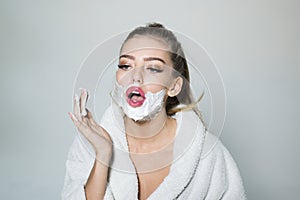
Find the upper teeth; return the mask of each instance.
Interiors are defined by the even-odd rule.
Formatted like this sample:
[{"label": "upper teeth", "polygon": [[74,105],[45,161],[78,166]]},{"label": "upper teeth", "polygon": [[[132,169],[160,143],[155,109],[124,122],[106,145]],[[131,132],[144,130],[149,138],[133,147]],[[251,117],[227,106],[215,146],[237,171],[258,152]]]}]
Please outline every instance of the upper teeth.
[{"label": "upper teeth", "polygon": [[138,91],[134,91],[131,93],[135,94],[139,94],[139,92]]}]

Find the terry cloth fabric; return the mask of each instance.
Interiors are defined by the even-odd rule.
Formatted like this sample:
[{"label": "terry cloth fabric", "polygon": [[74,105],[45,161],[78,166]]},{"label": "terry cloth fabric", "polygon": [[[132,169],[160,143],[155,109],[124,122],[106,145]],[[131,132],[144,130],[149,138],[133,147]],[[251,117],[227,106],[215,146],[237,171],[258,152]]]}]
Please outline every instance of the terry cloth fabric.
[{"label": "terry cloth fabric", "polygon": [[[183,112],[178,112],[174,117],[177,123],[176,135],[173,148],[173,161],[168,175],[158,187],[148,198],[148,200],[157,200],[161,199],[166,200],[172,199],[193,200],[245,200],[246,198],[241,178],[237,167],[233,159],[228,151],[216,137],[206,131],[202,123],[193,111],[187,111]],[[138,200],[138,187],[139,189],[137,174],[129,155],[128,146],[124,130],[123,117],[112,105],[106,111],[100,123],[108,132],[112,138],[114,149],[114,153],[111,165],[105,196],[105,200]],[[70,149],[66,163],[66,173],[62,196],[62,200],[85,200],[84,186],[87,180],[94,163],[94,152],[91,145],[78,133]]]}]

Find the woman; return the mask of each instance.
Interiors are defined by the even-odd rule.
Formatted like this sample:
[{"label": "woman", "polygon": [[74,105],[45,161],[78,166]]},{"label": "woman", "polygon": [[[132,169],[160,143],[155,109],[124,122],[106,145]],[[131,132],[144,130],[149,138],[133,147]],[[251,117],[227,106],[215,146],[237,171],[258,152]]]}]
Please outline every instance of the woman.
[{"label": "woman", "polygon": [[144,27],[138,27],[129,34],[121,47],[115,89],[112,95],[113,101],[112,106],[108,108],[99,125],[94,121],[91,113],[85,107],[88,96],[87,92],[83,89],[80,98],[74,98],[74,112],[69,114],[78,130],[93,147],[93,154],[91,155],[78,136],[72,145],[66,165],[67,169],[64,188],[62,195],[63,199],[231,199],[246,199],[241,179],[237,168],[229,153],[223,145],[205,129],[201,116],[195,105],[190,91],[188,66],[181,46],[172,32],[165,28],[160,24],[154,23]]}]

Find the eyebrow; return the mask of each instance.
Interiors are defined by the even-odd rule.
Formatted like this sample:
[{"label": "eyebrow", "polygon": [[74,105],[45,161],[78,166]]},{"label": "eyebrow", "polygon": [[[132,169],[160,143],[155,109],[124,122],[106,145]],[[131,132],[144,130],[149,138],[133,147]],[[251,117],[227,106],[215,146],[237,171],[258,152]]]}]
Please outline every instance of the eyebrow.
[{"label": "eyebrow", "polygon": [[[143,59],[145,60],[143,61],[151,61],[156,60],[161,62],[165,64],[167,63],[162,59],[158,57],[147,57]],[[130,55],[124,54],[125,55],[121,55],[119,58],[119,59],[123,58],[127,58],[133,60],[135,60],[135,57]]]}]

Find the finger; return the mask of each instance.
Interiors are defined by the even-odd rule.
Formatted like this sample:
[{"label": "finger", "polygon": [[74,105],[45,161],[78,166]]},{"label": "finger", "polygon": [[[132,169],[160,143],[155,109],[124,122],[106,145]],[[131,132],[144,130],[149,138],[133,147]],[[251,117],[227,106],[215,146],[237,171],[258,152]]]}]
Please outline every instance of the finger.
[{"label": "finger", "polygon": [[88,121],[86,121],[90,128],[96,132],[99,132],[98,127],[99,129],[99,126],[95,120],[93,119],[92,114],[88,109],[86,109],[87,113],[86,117],[84,119]]},{"label": "finger", "polygon": [[94,120],[91,112],[87,109],[86,108],[87,114],[85,118],[86,119],[88,119],[88,123],[90,128],[95,132],[100,133],[102,136],[103,134],[104,129]]},{"label": "finger", "polygon": [[86,124],[81,121],[76,121],[75,124],[79,132],[88,140],[92,143],[94,143],[92,142],[97,140],[94,139],[97,134],[94,133],[96,133],[91,127],[86,125]]},{"label": "finger", "polygon": [[78,120],[74,114],[70,112],[68,112],[68,114],[71,119],[75,124]]},{"label": "finger", "polygon": [[81,116],[85,116],[87,115],[86,108],[87,97],[87,93],[86,89],[82,89],[80,99],[80,106]]},{"label": "finger", "polygon": [[79,121],[73,113],[69,112],[68,113],[69,117],[71,118],[79,132],[88,140],[91,142],[96,140],[97,139],[95,134],[92,133],[97,133],[97,129],[96,131],[93,127],[89,126],[85,126],[87,125],[81,121]]},{"label": "finger", "polygon": [[75,117],[78,119],[76,120],[81,120],[80,110],[79,105],[79,98],[75,93],[74,100],[74,107],[73,105],[74,112],[73,110]]},{"label": "finger", "polygon": [[91,127],[92,127],[92,126],[88,118],[86,117],[82,117],[82,121],[80,121],[86,125],[86,126]]},{"label": "finger", "polygon": [[[85,120],[87,120],[87,118],[83,119],[83,121],[79,121],[73,113],[69,112],[68,113],[68,114],[74,123],[80,133],[84,135],[89,141],[93,141],[93,140],[96,136],[96,135],[92,133],[97,133],[100,135],[104,137],[109,141],[111,141],[111,139],[109,135],[106,131],[105,129],[98,125],[98,128],[94,127],[96,126],[91,126],[84,123]],[[100,131],[99,129],[100,127]]]},{"label": "finger", "polygon": [[95,126],[98,125],[96,121],[94,120],[91,112],[87,109],[86,108],[87,113],[86,117],[87,117],[91,125]]},{"label": "finger", "polygon": [[80,132],[84,135],[86,135],[87,130],[86,129],[90,128],[84,123],[82,121],[78,120],[74,114],[70,112],[68,112],[69,117],[71,118],[74,123],[76,127],[79,131]]},{"label": "finger", "polygon": [[86,103],[89,99],[89,97],[90,95],[88,90],[86,90],[87,97],[86,98]]}]

